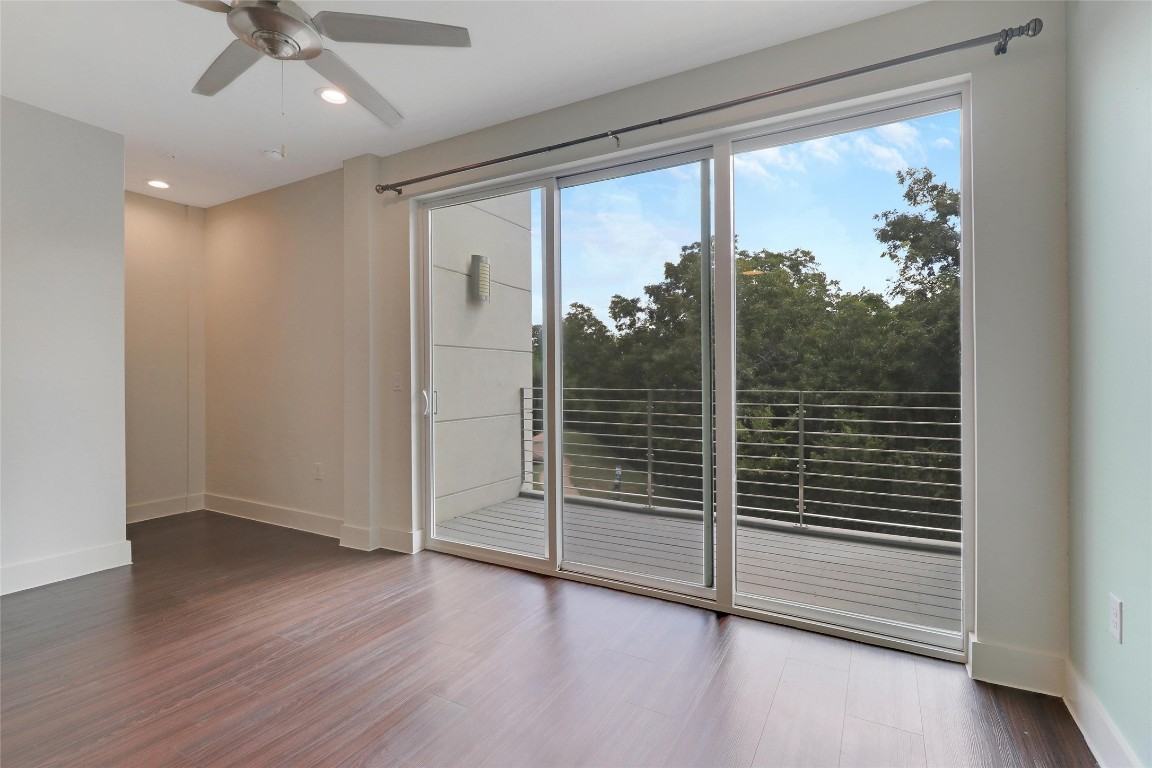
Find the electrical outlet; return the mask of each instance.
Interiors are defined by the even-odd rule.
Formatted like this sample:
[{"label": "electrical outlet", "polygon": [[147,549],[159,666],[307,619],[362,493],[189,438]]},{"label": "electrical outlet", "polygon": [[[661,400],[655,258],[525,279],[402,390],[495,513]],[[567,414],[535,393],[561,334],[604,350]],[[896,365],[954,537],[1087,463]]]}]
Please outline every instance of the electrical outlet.
[{"label": "electrical outlet", "polygon": [[1122,608],[1123,604],[1121,600],[1111,593],[1109,596],[1109,633],[1116,639],[1118,643],[1122,643],[1122,627],[1123,613]]},{"label": "electrical outlet", "polygon": [[323,470],[322,463],[316,462],[315,464],[314,479],[318,481],[323,480]]}]

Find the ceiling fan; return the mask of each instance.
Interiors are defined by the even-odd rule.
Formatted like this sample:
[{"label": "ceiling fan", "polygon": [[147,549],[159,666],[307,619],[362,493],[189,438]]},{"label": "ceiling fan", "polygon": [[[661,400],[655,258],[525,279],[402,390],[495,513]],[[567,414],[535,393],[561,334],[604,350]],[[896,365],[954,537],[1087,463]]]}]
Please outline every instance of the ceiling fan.
[{"label": "ceiling fan", "polygon": [[235,0],[231,5],[221,0],[180,0],[184,3],[227,15],[228,26],[237,38],[212,63],[192,89],[195,94],[214,96],[264,56],[279,60],[305,60],[310,67],[389,126],[397,127],[404,118],[388,101],[332,51],[324,47],[324,37],[338,42],[461,47],[471,47],[467,28],[411,20],[361,14],[324,11],[310,16],[292,0]]}]

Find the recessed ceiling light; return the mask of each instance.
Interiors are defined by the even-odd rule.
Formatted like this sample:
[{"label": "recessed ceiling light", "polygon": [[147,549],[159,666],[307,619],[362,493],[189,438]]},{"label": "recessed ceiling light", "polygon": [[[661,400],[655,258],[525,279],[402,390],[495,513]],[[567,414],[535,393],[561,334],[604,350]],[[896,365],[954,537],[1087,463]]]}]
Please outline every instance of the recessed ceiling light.
[{"label": "recessed ceiling light", "polygon": [[337,89],[329,87],[324,87],[316,90],[317,95],[326,102],[339,105],[347,102],[348,98],[343,92]]},{"label": "recessed ceiling light", "polygon": [[149,179],[145,181],[149,186],[160,189],[168,189],[170,186],[170,184],[164,181],[157,179]]},{"label": "recessed ceiling light", "polygon": [[284,154],[282,149],[271,148],[263,149],[263,154],[268,160],[278,161],[284,159]]}]

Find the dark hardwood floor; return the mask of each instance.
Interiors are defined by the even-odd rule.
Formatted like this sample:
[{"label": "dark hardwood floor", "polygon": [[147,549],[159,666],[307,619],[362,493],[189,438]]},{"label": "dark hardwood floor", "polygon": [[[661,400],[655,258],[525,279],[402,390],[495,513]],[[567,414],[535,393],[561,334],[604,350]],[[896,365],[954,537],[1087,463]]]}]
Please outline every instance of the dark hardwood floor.
[{"label": "dark hardwood floor", "polygon": [[413,556],[342,549],[330,539],[204,512],[131,525],[134,565],[11,595],[2,599],[2,765],[19,766],[693,766],[1090,766],[1095,762],[1060,700],[973,682],[961,666],[737,617],[428,552]]}]

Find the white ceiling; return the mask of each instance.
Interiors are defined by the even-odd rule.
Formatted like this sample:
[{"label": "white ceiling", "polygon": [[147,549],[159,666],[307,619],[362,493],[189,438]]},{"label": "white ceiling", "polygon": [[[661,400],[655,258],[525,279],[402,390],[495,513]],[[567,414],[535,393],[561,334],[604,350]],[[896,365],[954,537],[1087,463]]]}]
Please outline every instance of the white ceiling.
[{"label": "white ceiling", "polygon": [[[224,16],[171,0],[3,0],[0,4],[0,91],[5,96],[124,135],[126,142],[126,189],[197,206],[210,206],[341,167],[343,160],[365,153],[387,155],[907,7],[918,0],[675,0],[584,0],[574,1],[506,0],[299,2],[307,12],[340,11],[409,18],[469,28],[473,47],[464,49],[327,43],[407,117],[398,129],[389,128],[354,103],[335,108],[313,95],[325,81],[302,62],[262,61],[212,98],[191,94],[192,85],[232,38]],[[261,152],[284,142],[288,148],[284,161],[270,161]],[[162,192],[144,186],[145,178],[168,179],[173,187]],[[285,117],[281,118],[281,74],[284,79]]]}]

